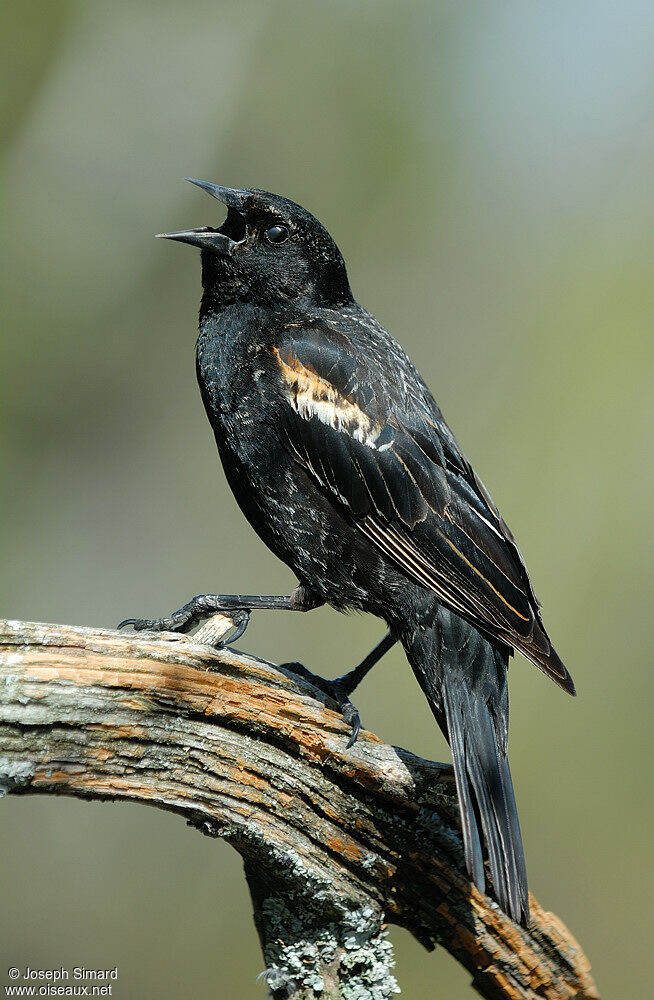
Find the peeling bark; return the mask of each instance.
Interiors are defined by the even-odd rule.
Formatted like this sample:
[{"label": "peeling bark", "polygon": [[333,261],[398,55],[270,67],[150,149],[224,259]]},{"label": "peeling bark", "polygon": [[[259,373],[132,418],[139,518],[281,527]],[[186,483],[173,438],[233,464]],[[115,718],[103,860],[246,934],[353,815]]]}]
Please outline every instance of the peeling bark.
[{"label": "peeling bark", "polygon": [[55,793],[92,799],[137,800],[179,813],[205,834],[226,838],[243,857],[272,996],[310,1000],[386,1000],[393,995],[392,952],[383,927],[388,922],[406,927],[429,949],[440,943],[473,975],[473,986],[485,998],[514,1000],[596,1000],[597,994],[584,953],[564,925],[531,897],[531,930],[521,929],[469,883],[465,873],[453,779],[450,766],[426,761],[363,732],[352,750],[345,750],[348,728],[323,694],[285,669],[229,649],[219,651],[181,635],[134,635],[92,629],[0,621],[0,794]]}]

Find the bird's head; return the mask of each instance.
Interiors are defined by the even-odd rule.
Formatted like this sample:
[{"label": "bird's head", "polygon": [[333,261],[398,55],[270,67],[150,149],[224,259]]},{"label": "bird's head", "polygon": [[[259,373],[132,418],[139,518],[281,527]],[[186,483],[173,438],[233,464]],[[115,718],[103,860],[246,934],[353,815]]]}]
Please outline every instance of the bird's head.
[{"label": "bird's head", "polygon": [[345,266],[341,253],[329,234],[313,215],[289,199],[257,189],[242,190],[224,187],[203,181],[189,179],[227,207],[227,217],[219,228],[205,227],[160,235],[164,238],[186,243],[202,249],[202,276],[206,305],[219,309],[233,302],[244,301],[259,305],[273,305],[305,297],[321,305],[335,307],[352,300]]}]

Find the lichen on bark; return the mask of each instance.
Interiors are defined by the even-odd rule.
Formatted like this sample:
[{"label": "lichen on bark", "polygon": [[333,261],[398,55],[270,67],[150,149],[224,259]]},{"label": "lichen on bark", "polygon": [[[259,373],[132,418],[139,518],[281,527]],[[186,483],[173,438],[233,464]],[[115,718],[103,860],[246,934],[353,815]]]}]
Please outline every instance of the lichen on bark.
[{"label": "lichen on bark", "polygon": [[294,900],[284,896],[269,895],[255,901],[255,919],[260,935],[266,968],[264,976],[274,1000],[285,1000],[290,997],[305,1000],[389,1000],[400,991],[392,970],[395,964],[392,945],[378,908],[372,905],[349,909],[345,907],[331,920],[321,905],[304,897]]}]

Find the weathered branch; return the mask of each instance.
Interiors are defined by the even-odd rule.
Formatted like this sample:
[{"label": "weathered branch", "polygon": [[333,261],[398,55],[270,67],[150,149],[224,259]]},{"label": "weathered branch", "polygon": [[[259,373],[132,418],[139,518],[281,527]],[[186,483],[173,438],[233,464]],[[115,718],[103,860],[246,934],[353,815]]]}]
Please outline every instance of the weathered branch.
[{"label": "weathered branch", "polygon": [[531,898],[532,924],[528,934],[470,885],[464,873],[455,796],[450,766],[425,761],[363,732],[354,748],[346,750],[346,726],[321,693],[289,672],[229,649],[219,651],[180,636],[155,637],[59,626],[0,621],[0,792],[69,794],[84,798],[138,800],[180,813],[203,832],[227,839],[243,857],[265,956],[269,985],[274,997],[328,998],[355,995],[380,1000],[393,992],[390,946],[383,930],[383,921],[405,926],[428,948],[441,943],[472,973],[474,986],[483,997],[515,1000],[591,1000],[597,996],[584,953],[560,921]]}]

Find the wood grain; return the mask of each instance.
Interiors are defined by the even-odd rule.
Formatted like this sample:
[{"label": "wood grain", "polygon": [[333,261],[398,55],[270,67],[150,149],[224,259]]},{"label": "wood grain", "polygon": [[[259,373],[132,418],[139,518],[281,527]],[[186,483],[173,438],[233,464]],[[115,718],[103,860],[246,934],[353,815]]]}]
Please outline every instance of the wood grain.
[{"label": "wood grain", "polygon": [[[219,651],[180,635],[135,635],[86,628],[0,621],[0,792],[17,794],[54,793],[92,799],[137,800],[182,814],[203,833],[228,839],[244,859],[273,996],[342,997],[340,975],[353,953],[352,938],[358,932],[363,964],[366,941],[389,952],[383,932],[384,921],[407,927],[427,948],[441,944],[472,974],[474,987],[483,997],[513,1000],[596,1000],[597,994],[584,953],[565,926],[531,897],[531,931],[521,929],[469,883],[465,873],[451,767],[418,758],[363,731],[355,747],[346,751],[347,728],[329,700],[310,684],[271,664],[229,649]],[[287,942],[279,936],[278,925],[292,925],[305,946],[307,921],[315,930],[316,947],[305,963],[314,977],[297,974],[293,994]],[[390,995],[392,975],[385,987],[380,974],[378,997]],[[338,934],[331,951],[323,947],[326,934]]]}]

